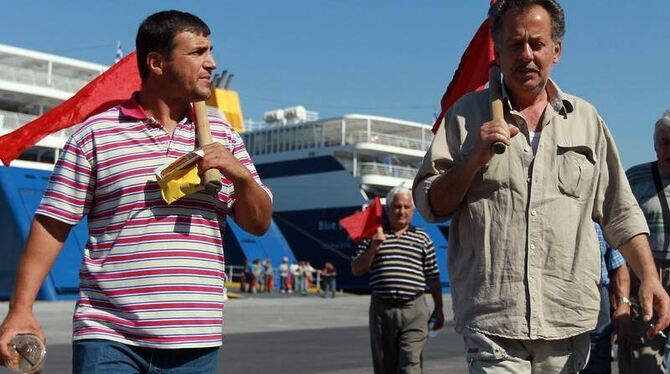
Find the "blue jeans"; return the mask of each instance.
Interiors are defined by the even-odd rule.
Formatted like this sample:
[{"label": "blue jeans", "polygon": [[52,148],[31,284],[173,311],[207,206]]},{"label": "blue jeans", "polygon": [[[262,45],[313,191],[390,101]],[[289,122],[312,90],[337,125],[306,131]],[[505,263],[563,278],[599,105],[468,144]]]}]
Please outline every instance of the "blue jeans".
[{"label": "blue jeans", "polygon": [[328,298],[328,296],[330,292],[332,298],[336,297],[335,296],[336,286],[336,279],[333,277],[328,278],[324,279],[324,297]]},{"label": "blue jeans", "polygon": [[100,374],[132,373],[155,374],[161,373],[180,374],[200,373],[205,374],[215,373],[217,368],[219,347],[184,349],[161,349],[131,346],[109,340],[95,339],[73,341],[73,374],[95,373]]}]

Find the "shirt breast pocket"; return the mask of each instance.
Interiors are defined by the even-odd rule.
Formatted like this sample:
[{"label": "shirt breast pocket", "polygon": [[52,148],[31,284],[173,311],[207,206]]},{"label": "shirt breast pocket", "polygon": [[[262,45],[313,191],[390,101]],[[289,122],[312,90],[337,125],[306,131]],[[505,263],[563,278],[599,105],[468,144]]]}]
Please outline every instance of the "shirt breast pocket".
[{"label": "shirt breast pocket", "polygon": [[578,199],[584,198],[590,192],[595,172],[595,160],[592,148],[586,145],[557,145],[558,188],[560,192],[568,196]]}]

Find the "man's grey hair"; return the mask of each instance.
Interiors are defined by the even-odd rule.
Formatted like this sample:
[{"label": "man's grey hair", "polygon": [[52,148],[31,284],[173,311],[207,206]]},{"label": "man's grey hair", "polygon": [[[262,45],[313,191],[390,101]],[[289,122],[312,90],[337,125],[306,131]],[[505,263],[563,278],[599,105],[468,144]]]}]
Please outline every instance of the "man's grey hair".
[{"label": "man's grey hair", "polygon": [[406,187],[402,186],[398,186],[393,188],[387,193],[386,198],[386,209],[388,212],[391,208],[397,195],[401,195],[405,194],[410,196],[411,200],[412,196],[411,190]]},{"label": "man's grey hair", "polygon": [[666,110],[658,121],[656,122],[654,132],[654,144],[656,148],[656,146],[658,139],[660,133],[664,131],[670,130],[670,110]]},{"label": "man's grey hair", "polygon": [[526,8],[535,5],[542,6],[549,14],[551,18],[552,28],[552,39],[554,43],[562,40],[565,34],[565,17],[563,9],[557,1],[553,0],[498,0],[490,6],[489,13],[492,24],[492,33],[496,50],[500,51],[502,31],[502,18],[507,11],[513,8]]}]

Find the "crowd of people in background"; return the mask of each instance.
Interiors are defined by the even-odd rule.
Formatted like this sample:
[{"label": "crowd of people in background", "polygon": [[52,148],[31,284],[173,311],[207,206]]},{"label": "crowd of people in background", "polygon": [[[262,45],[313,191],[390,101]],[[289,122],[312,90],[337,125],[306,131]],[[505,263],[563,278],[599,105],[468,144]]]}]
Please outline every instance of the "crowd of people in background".
[{"label": "crowd of people in background", "polygon": [[[276,270],[278,278],[278,287],[281,294],[294,294],[307,295],[309,290],[316,287],[319,293],[324,297],[335,297],[337,271],[332,262],[325,262],[323,269],[317,269],[312,266],[309,261],[301,261],[290,263],[288,257],[283,257],[282,261]],[[275,270],[269,257],[263,260],[257,258],[252,261],[247,259],[239,279],[240,287],[240,292],[255,294],[260,292],[271,293],[275,291]]]}]

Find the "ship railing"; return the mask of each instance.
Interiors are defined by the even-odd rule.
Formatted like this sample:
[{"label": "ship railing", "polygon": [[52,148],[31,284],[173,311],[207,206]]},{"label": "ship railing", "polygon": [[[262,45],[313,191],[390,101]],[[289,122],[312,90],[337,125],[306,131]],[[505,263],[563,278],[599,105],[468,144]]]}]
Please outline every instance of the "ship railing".
[{"label": "ship railing", "polygon": [[354,171],[354,164],[353,160],[337,159],[345,168],[347,170],[352,173],[354,177],[358,177],[368,175],[372,175],[393,177],[405,179],[413,179],[418,171],[418,169],[408,166],[404,166],[375,162],[356,162],[356,166]]},{"label": "ship railing", "polygon": [[0,65],[0,79],[13,82],[35,85],[43,87],[49,87],[67,92],[76,92],[88,82],[87,80],[68,77],[57,74],[51,74],[51,79],[50,81],[48,71],[43,71],[18,67],[9,65]]},{"label": "ship railing", "polygon": [[347,144],[370,143],[409,149],[424,151],[428,149],[430,142],[425,140],[408,138],[402,136],[392,135],[376,132],[359,131],[348,133],[346,141]]},{"label": "ship railing", "polygon": [[386,164],[374,162],[359,162],[357,166],[357,176],[372,175],[376,175],[393,177],[405,179],[414,179],[414,178],[418,171],[416,168]]},{"label": "ship railing", "polygon": [[370,118],[353,118],[344,117],[288,126],[274,125],[251,131],[245,132],[243,135],[247,149],[252,155],[272,154],[298,150],[349,146],[364,143],[395,147],[407,150],[424,152],[429,147],[432,137],[430,127]]},{"label": "ship railing", "polygon": [[[12,131],[37,118],[39,116],[27,114],[8,111],[0,110],[0,130]],[[52,134],[53,136],[64,137],[68,137],[74,130],[74,128],[69,128],[60,131],[56,133]]]}]

